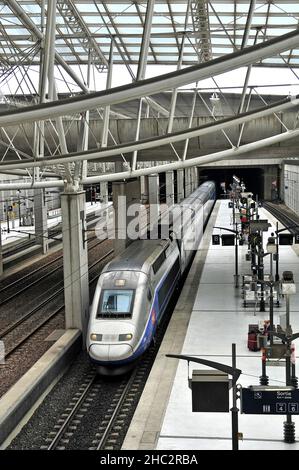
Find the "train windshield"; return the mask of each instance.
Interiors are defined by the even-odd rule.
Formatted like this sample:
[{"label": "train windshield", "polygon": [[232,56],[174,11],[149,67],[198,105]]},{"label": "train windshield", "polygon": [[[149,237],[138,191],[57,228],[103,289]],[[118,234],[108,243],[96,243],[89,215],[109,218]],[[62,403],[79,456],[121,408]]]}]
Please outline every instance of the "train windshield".
[{"label": "train windshield", "polygon": [[134,290],[103,290],[101,297],[97,314],[97,318],[108,317],[131,316],[132,304]]}]

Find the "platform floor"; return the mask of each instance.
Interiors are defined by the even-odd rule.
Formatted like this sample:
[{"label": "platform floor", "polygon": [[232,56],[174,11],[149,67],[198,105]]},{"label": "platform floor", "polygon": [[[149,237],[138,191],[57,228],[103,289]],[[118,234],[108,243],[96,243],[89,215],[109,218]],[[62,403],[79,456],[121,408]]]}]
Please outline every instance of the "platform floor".
[{"label": "platform floor", "polygon": [[[15,219],[10,221],[10,233],[7,232],[7,222],[2,220],[1,224],[2,234],[1,240],[2,242],[2,246],[8,245],[17,241],[19,241],[23,238],[28,240],[28,233],[33,234],[35,233],[35,226],[19,226],[19,219]],[[95,202],[92,204],[88,201],[86,204],[86,214],[91,214],[89,213],[95,212],[95,216],[100,215],[101,210],[106,206],[99,202]],[[48,228],[54,227],[60,223],[61,223],[61,215],[60,215],[46,219]],[[19,230],[21,232],[13,232]],[[111,205],[111,203],[108,204]]]},{"label": "platform floor", "polygon": [[[242,386],[258,385],[261,372],[261,352],[250,352],[247,348],[248,323],[256,323],[260,320],[268,319],[268,313],[259,311],[254,305],[244,308],[240,289],[234,288],[234,247],[227,247],[211,245],[211,234],[214,226],[230,227],[232,210],[228,208],[228,202],[223,200],[216,203],[213,216],[201,244],[201,250],[207,248],[201,276],[192,280],[197,290],[192,308],[190,320],[187,324],[186,337],[179,353],[206,358],[231,365],[231,345],[236,342],[237,354],[237,366],[243,372],[238,381]],[[157,371],[153,370],[152,380],[156,380],[154,391],[156,399],[161,395],[165,400],[160,406],[160,415],[153,404],[154,413],[148,412],[147,420],[142,423],[142,399],[140,403],[141,409],[137,409],[124,444],[124,448],[141,448],[165,450],[204,449],[231,449],[231,413],[191,413],[191,391],[188,387],[188,370],[186,361],[179,361],[175,374],[169,378],[172,382],[168,389],[170,393],[165,394],[165,385],[157,383]],[[299,442],[292,444],[285,444],[282,439],[285,416],[245,415],[239,413],[239,431],[243,433],[244,440],[240,442],[240,449],[274,449],[299,450]],[[297,284],[297,294],[291,297],[291,322],[294,332],[299,331],[299,260],[297,247],[281,246],[280,251],[280,273],[285,270],[292,270]],[[268,374],[270,378],[270,385],[284,385],[285,368],[268,366]],[[239,272],[243,274],[250,273],[250,262],[245,261],[246,246],[240,246],[239,251]],[[285,313],[285,304],[283,299],[280,307],[274,309],[274,322],[279,324],[279,315]],[[259,217],[268,219],[271,223],[276,222],[270,214],[261,209]],[[165,358],[164,367],[172,368],[175,359]],[[265,257],[265,273],[270,273],[270,256]],[[167,349],[167,344],[162,347],[163,353],[177,353],[173,347]],[[205,368],[194,363],[190,363],[189,377],[192,373],[192,369]],[[200,262],[200,249],[194,260],[193,265]],[[151,388],[154,384],[149,382],[145,389],[145,394]],[[271,233],[271,227],[268,234],[264,233],[264,242]],[[299,418],[293,417],[298,428]],[[196,268],[192,266],[189,278]],[[189,309],[187,300],[185,309]]]}]

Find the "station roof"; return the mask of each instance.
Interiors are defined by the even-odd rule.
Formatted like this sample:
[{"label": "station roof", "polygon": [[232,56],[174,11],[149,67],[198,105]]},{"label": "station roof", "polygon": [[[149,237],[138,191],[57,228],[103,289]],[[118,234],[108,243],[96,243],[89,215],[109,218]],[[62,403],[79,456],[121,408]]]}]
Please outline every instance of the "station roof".
[{"label": "station roof", "polygon": [[[170,64],[175,65],[178,61],[183,36],[185,36],[183,65],[191,65],[200,61],[222,56],[241,48],[250,5],[248,0],[229,1],[217,0],[212,1],[200,0],[192,1],[184,0],[156,0],[151,30],[148,64]],[[87,64],[90,51],[94,62],[104,70],[107,64],[112,36],[115,41],[114,63],[138,64],[145,21],[147,2],[143,0],[132,1],[124,0],[57,0],[56,37],[56,52],[70,65]],[[1,67],[22,64],[38,64],[40,60],[40,38],[36,30],[42,31],[41,0],[15,0],[13,1],[0,1],[0,53]],[[281,1],[256,0],[247,46],[267,40],[298,29],[299,3],[295,0]],[[271,66],[288,66],[297,67],[299,63],[299,45],[297,49],[286,51],[278,56],[265,58],[261,64]],[[20,15],[20,8],[25,13]]]}]

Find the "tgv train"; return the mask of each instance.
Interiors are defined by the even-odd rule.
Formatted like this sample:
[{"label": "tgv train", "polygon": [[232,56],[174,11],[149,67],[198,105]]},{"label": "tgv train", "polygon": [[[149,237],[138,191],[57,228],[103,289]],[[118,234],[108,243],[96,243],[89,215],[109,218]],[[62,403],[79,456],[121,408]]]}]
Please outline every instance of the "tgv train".
[{"label": "tgv train", "polygon": [[177,284],[187,267],[194,251],[198,246],[202,236],[204,226],[212,209],[215,199],[215,182],[205,182],[187,198],[171,209],[169,214],[170,228],[168,239],[139,239],[131,243],[124,251],[105,266],[99,278],[92,303],[87,334],[87,350],[91,361],[97,365],[98,372],[102,374],[116,375],[127,371],[150,345],[157,328]]}]

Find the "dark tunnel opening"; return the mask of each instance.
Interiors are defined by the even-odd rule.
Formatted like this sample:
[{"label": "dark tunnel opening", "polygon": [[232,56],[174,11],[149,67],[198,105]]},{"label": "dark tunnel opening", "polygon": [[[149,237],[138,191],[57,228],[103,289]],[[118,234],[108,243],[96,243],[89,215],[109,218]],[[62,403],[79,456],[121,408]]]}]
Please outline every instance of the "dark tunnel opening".
[{"label": "dark tunnel opening", "polygon": [[264,170],[260,168],[222,168],[214,169],[210,168],[201,170],[199,174],[200,182],[201,183],[207,180],[214,180],[216,184],[217,198],[219,198],[223,192],[221,187],[221,183],[226,183],[226,189],[230,191],[230,185],[233,181],[233,175],[237,176],[241,181],[243,181],[246,187],[246,191],[253,192],[254,196],[258,195],[259,200],[264,198]]}]

